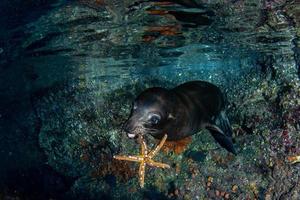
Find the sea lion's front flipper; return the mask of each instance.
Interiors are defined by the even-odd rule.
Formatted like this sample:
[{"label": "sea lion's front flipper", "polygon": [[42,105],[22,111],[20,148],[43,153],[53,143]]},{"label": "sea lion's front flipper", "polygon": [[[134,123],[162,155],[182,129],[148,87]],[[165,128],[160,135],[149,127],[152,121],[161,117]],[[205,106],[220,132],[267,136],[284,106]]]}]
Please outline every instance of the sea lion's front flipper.
[{"label": "sea lion's front flipper", "polygon": [[233,145],[232,136],[232,130],[228,119],[225,113],[226,112],[221,112],[221,114],[216,117],[213,121],[213,122],[207,125],[206,124],[206,129],[208,129],[216,141],[223,147],[230,152],[236,155],[236,152]]}]

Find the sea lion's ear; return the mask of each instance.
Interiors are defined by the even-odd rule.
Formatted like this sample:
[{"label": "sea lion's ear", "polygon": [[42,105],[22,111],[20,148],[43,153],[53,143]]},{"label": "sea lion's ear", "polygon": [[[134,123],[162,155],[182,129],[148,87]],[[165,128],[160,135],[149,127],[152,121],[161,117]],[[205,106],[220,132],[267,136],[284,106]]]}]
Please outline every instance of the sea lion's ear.
[{"label": "sea lion's ear", "polygon": [[168,119],[175,119],[175,118],[170,112],[168,115]]}]

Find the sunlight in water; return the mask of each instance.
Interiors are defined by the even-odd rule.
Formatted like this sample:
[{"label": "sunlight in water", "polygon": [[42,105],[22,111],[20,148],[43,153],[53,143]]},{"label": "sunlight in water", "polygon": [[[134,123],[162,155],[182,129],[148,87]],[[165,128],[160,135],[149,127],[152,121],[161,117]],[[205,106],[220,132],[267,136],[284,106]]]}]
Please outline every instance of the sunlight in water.
[{"label": "sunlight in water", "polygon": [[[0,4],[0,63],[0,154],[2,161],[0,167],[0,199],[251,199],[300,199],[300,172],[299,167],[300,145],[300,81],[300,57],[299,38],[300,6],[297,1],[279,0],[158,0],[74,0],[34,1],[2,0]],[[199,82],[171,89],[181,84],[195,80],[207,81],[215,85]],[[140,138],[141,150],[136,139]],[[151,157],[155,150],[155,162]],[[115,155],[138,155],[134,156],[119,156]],[[133,161],[139,164],[119,160]]]}]

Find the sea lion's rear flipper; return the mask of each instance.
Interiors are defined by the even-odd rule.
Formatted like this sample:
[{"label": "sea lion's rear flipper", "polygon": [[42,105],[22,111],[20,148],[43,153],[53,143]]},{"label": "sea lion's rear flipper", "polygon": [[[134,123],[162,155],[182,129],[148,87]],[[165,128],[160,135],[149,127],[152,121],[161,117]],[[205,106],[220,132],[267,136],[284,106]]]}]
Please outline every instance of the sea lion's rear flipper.
[{"label": "sea lion's rear flipper", "polygon": [[216,141],[223,147],[230,152],[236,155],[236,152],[233,145],[232,136],[232,130],[228,119],[225,113],[226,112],[221,112],[212,122],[206,126],[206,129],[208,129]]}]

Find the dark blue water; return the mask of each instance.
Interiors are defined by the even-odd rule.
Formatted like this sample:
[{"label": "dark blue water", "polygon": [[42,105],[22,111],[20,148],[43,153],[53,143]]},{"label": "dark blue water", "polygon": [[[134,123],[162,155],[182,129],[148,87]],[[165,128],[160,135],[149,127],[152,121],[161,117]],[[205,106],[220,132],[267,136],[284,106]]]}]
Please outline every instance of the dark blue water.
[{"label": "dark blue water", "polygon": [[[0,158],[0,199],[198,199],[221,199],[228,193],[231,199],[299,199],[299,164],[291,164],[288,158],[300,155],[299,120],[300,113],[299,56],[299,3],[291,1],[195,1],[191,0],[169,1],[142,1],[90,0],[68,1],[59,0],[47,1],[4,1],[0,1]],[[170,171],[147,169],[145,189],[140,189],[137,177],[137,165],[119,163],[112,159],[112,155],[119,154],[129,155],[138,153],[138,145],[123,134],[121,128],[128,116],[134,97],[148,87],[157,86],[170,88],[189,80],[204,80],[216,84],[226,95],[229,102],[227,110],[234,132],[235,144],[239,154],[233,158],[218,146],[206,132],[194,135],[192,141],[182,154],[160,153],[157,159],[172,164]],[[212,187],[207,187],[208,177],[214,177]],[[152,147],[155,142],[150,136],[147,141]],[[238,185],[238,191],[232,191],[232,185]]]}]

